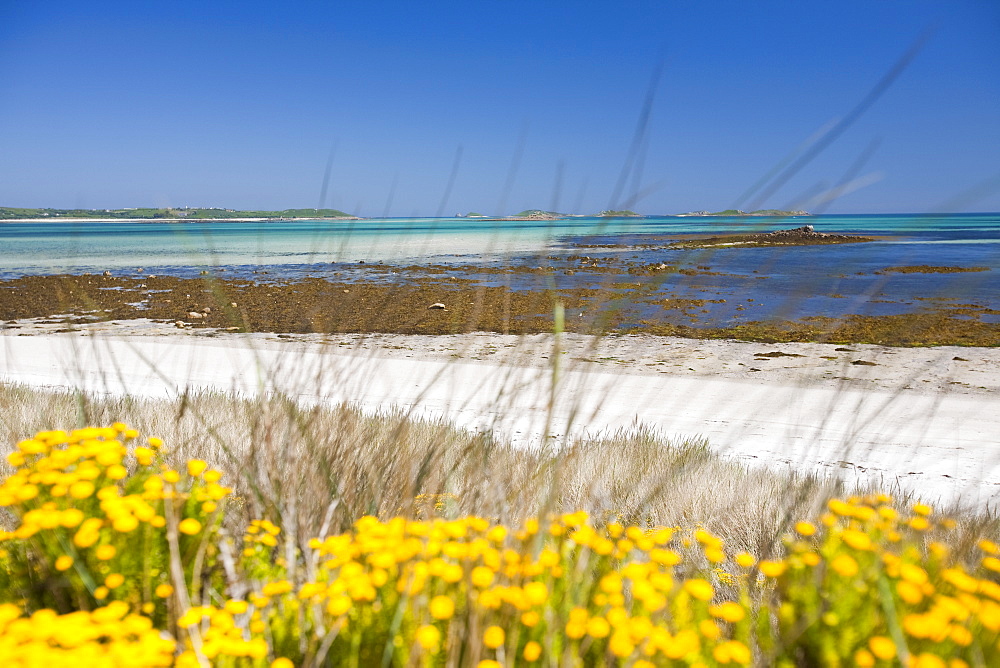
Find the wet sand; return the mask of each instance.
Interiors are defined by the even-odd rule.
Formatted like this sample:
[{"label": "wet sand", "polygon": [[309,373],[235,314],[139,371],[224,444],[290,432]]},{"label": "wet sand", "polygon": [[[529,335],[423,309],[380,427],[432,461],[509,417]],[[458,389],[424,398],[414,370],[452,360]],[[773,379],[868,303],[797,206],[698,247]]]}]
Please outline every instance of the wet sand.
[{"label": "wet sand", "polygon": [[726,297],[698,299],[669,297],[659,293],[657,279],[645,280],[642,266],[615,269],[583,263],[581,269],[602,275],[603,287],[558,287],[524,290],[501,285],[484,285],[454,268],[450,274],[433,267],[402,268],[389,280],[355,281],[321,278],[269,281],[263,274],[254,280],[207,277],[69,275],[24,277],[0,283],[0,328],[16,328],[17,319],[46,317],[68,329],[85,322],[147,318],[187,328],[228,328],[239,332],[445,334],[486,331],[508,335],[554,332],[553,310],[558,302],[566,313],[565,330],[579,333],[632,332],[703,339],[735,339],[766,342],[810,341],[847,344],[1000,346],[1000,322],[991,322],[997,312],[974,304],[929,302],[918,310],[903,314],[876,316],[811,317],[795,321],[753,321],[754,298],[747,298],[735,311],[748,313],[743,323],[725,327],[708,326],[699,319],[707,302],[726,302]]}]

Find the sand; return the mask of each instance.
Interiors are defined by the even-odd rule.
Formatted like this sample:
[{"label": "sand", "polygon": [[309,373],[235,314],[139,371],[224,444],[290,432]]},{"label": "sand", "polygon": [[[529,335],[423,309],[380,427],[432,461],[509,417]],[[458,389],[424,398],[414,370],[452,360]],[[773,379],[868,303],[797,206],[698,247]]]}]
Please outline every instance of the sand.
[{"label": "sand", "polygon": [[280,390],[307,402],[350,402],[369,412],[398,407],[417,416],[448,419],[473,430],[492,430],[524,447],[644,426],[676,438],[705,437],[717,452],[757,465],[821,472],[886,490],[907,489],[932,502],[957,500],[973,506],[1000,501],[1000,349],[961,347],[909,348],[801,343],[769,344],[632,335],[598,338],[573,334],[561,337],[558,351],[553,335],[509,336],[487,333],[446,336],[396,335],[318,335],[226,334],[209,330],[180,330],[152,321],[130,320],[82,326],[72,333],[53,333],[60,325],[19,320],[17,329],[0,330],[0,382],[118,394],[171,397],[188,390],[224,390],[248,394]]}]

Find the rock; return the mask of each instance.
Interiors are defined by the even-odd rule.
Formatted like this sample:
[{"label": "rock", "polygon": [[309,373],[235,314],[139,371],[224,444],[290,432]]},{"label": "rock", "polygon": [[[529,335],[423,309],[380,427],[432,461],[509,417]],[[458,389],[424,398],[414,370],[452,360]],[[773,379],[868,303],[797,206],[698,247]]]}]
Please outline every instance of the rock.
[{"label": "rock", "polygon": [[230,305],[231,308],[237,308],[237,303],[233,302],[231,302]]},{"label": "rock", "polygon": [[187,314],[188,318],[195,319],[201,319],[205,316],[203,314],[195,311],[192,311]]},{"label": "rock", "polygon": [[186,327],[186,323],[182,321],[179,320],[174,323],[175,328],[180,328],[182,329]]},{"label": "rock", "polygon": [[206,307],[202,309],[202,312],[207,315],[207,314],[211,314],[212,310],[211,307]]},{"label": "rock", "polygon": [[208,275],[209,273],[210,272],[206,270],[202,270],[198,273],[200,273],[200,275]]},{"label": "rock", "polygon": [[856,360],[851,362],[852,365],[875,366],[877,363],[869,361],[863,360]]},{"label": "rock", "polygon": [[441,303],[435,303],[428,306],[429,311],[431,309],[446,309],[446,308],[445,304]]},{"label": "rock", "polygon": [[112,276],[112,274],[111,272],[106,270],[106,271],[103,272],[103,276],[108,277]]},{"label": "rock", "polygon": [[140,267],[141,268],[136,268],[136,273],[143,273],[144,271],[144,269]]}]

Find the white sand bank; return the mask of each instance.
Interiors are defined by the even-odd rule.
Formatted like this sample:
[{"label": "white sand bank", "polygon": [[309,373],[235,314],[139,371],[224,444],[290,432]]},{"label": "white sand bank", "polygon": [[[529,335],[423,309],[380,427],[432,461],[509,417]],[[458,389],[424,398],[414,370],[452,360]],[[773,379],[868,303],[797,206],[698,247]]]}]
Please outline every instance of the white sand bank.
[{"label": "white sand bank", "polygon": [[225,335],[173,330],[157,323],[131,322],[93,326],[74,333],[46,333],[53,327],[25,323],[0,333],[0,382],[169,397],[186,390],[283,391],[307,401],[351,402],[368,411],[395,406],[422,416],[444,417],[473,429],[492,429],[525,445],[538,444],[548,430],[551,440],[647,425],[669,436],[705,436],[716,450],[750,462],[834,473],[849,480],[872,481],[886,490],[900,484],[929,500],[958,499],[967,504],[995,503],[1000,497],[1000,350],[980,348],[889,349],[875,346],[845,346],[846,352],[828,344],[760,344],[638,336],[603,338],[564,336],[560,379],[551,413],[553,341],[551,336],[518,337],[486,334],[440,337],[396,335],[305,337]]}]

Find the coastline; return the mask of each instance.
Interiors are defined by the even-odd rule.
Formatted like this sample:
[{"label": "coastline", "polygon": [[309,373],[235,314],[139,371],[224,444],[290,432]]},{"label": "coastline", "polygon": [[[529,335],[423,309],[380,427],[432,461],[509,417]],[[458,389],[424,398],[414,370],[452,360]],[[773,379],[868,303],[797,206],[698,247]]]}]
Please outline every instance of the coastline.
[{"label": "coastline", "polygon": [[525,447],[539,447],[549,426],[550,442],[647,426],[668,436],[706,437],[712,449],[746,463],[833,475],[852,483],[915,491],[927,500],[946,499],[972,504],[1000,500],[1000,417],[992,408],[1000,386],[1000,351],[993,348],[891,348],[859,345],[840,352],[834,344],[796,343],[768,345],[730,341],[704,341],[647,335],[596,337],[570,333],[560,339],[561,378],[552,415],[548,415],[554,345],[553,335],[514,336],[480,332],[447,336],[229,334],[204,330],[179,331],[163,323],[133,321],[85,325],[70,333],[54,333],[56,325],[25,321],[21,329],[0,332],[0,382],[105,393],[177,396],[185,391],[283,392],[303,402],[349,402],[371,413],[397,408],[416,415],[450,420],[467,429],[492,431]]},{"label": "coastline", "polygon": [[329,221],[327,222],[365,220],[365,218],[353,217],[310,217],[300,218],[296,217],[282,218],[189,218],[182,217],[174,218],[82,218],[60,217],[14,219],[0,219],[0,224],[7,223],[56,223],[75,222],[118,223],[174,223],[197,222],[213,223],[236,222],[283,222],[306,221]]}]

